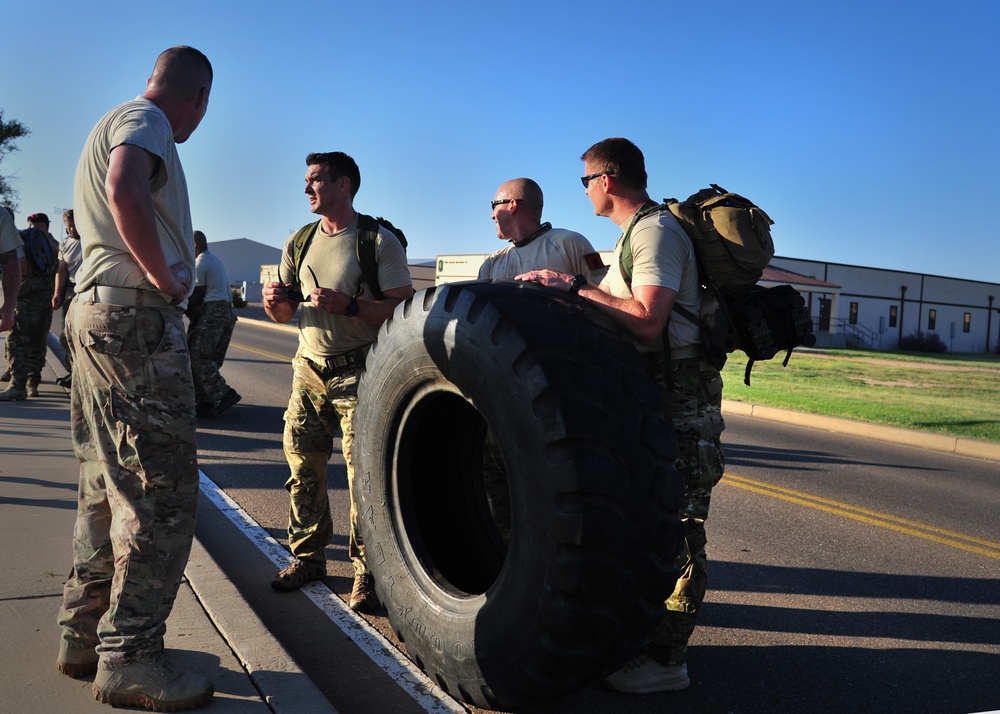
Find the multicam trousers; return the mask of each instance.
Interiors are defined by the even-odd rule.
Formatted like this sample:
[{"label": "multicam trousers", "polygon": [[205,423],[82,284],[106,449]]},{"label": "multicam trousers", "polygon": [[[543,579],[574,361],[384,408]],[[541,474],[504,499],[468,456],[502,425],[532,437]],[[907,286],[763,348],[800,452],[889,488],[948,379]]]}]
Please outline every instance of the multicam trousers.
[{"label": "multicam trousers", "polygon": [[191,365],[196,393],[196,403],[201,404],[217,405],[229,388],[220,370],[226,355],[237,319],[231,303],[225,300],[205,302],[202,314],[190,323],[188,330],[188,341],[191,358]]},{"label": "multicam trousers", "polygon": [[648,651],[654,659],[667,664],[680,664],[686,661],[687,643],[694,629],[696,616],[705,596],[707,588],[706,521],[708,517],[712,489],[723,476],[725,465],[720,437],[725,427],[721,412],[722,380],[718,370],[705,360],[696,358],[670,360],[665,364],[652,367],[649,372],[661,387],[678,438],[679,456],[675,463],[685,481],[685,506],[681,516],[685,531],[684,547],[678,559],[680,574],[673,593],[666,602],[667,612],[654,634]]},{"label": "multicam trousers", "polygon": [[165,628],[190,551],[195,523],[199,481],[196,453],[194,392],[181,313],[173,308],[129,307],[96,303],[82,295],[73,301],[67,316],[67,332],[75,359],[71,403],[71,422],[74,450],[81,464],[77,516],[73,537],[73,568],[66,584],[58,620],[64,640],[79,646],[96,646],[101,658],[116,666],[160,652]]},{"label": "multicam trousers", "polygon": [[29,383],[38,384],[44,367],[47,347],[47,340],[52,318],[52,298],[54,290],[54,277],[50,275],[32,277],[22,281],[15,309],[15,321],[6,341],[6,356],[8,368],[11,373],[11,386],[22,389]]},{"label": "multicam trousers", "polygon": [[63,349],[65,357],[65,364],[68,374],[72,375],[72,354],[68,339],[66,325],[66,317],[70,306],[75,296],[71,285],[62,305],[62,314],[63,326],[60,332],[59,339],[60,344]]},{"label": "multicam trousers", "polygon": [[290,497],[288,536],[290,550],[299,559],[309,562],[325,563],[325,548],[331,540],[333,529],[327,487],[327,465],[333,450],[333,442],[339,426],[342,433],[341,448],[346,463],[350,502],[350,531],[349,554],[357,574],[367,574],[363,543],[357,526],[358,514],[353,491],[353,477],[352,446],[354,437],[353,418],[357,403],[358,384],[363,367],[328,368],[297,354],[293,361],[293,383],[286,413],[283,439],[284,451],[290,470],[290,476],[285,485]]}]

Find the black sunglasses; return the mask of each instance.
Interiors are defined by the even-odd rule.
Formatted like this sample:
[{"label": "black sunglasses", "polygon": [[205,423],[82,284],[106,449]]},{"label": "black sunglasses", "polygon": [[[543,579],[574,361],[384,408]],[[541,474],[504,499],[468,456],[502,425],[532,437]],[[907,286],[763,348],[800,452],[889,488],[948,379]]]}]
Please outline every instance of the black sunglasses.
[{"label": "black sunglasses", "polygon": [[524,199],[520,199],[509,198],[507,199],[495,200],[491,201],[491,209],[495,209],[499,205],[510,203],[514,201],[522,200]]},{"label": "black sunglasses", "polygon": [[590,181],[598,177],[605,175],[611,176],[615,176],[615,174],[611,172],[600,172],[581,177],[582,184],[585,189],[588,187]]}]

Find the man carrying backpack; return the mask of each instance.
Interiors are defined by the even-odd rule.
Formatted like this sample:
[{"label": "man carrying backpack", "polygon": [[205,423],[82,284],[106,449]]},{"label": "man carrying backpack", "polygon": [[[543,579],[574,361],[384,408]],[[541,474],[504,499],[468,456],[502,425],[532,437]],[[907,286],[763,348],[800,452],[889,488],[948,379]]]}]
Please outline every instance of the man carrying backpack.
[{"label": "man carrying backpack", "polygon": [[603,310],[634,340],[645,361],[647,373],[661,385],[681,450],[676,465],[685,478],[685,545],[679,558],[680,575],[673,593],[666,603],[667,611],[650,642],[639,655],[604,680],[607,686],[617,691],[634,694],[684,690],[689,684],[685,653],[707,585],[706,526],[712,487],[721,479],[725,465],[720,439],[724,426],[721,411],[722,380],[718,370],[704,357],[698,325],[673,312],[677,305],[698,316],[702,308],[696,256],[690,239],[669,210],[638,217],[643,209],[653,204],[646,191],[647,179],[642,151],[626,138],[610,138],[591,146],[581,157],[586,164],[582,181],[596,214],[610,218],[630,237],[633,262],[630,283],[620,268],[621,239],[617,245],[613,263],[601,285],[593,285],[582,275],[572,276],[551,271],[534,271],[517,277],[575,293]]},{"label": "man carrying backpack", "polygon": [[[364,369],[366,356],[383,322],[390,317],[396,306],[414,294],[403,245],[395,233],[354,209],[353,202],[361,183],[360,172],[353,158],[341,152],[308,154],[305,191],[312,211],[320,220],[303,228],[286,242],[279,268],[280,282],[267,283],[262,290],[265,312],[278,323],[289,323],[302,304],[299,320],[299,347],[293,361],[294,376],[285,419],[283,443],[291,474],[285,486],[290,495],[288,538],[294,561],[274,579],[271,586],[280,591],[293,591],[326,575],[325,549],[333,533],[327,490],[326,470],[338,426],[342,432],[342,451],[346,463],[350,497],[350,556],[356,572],[349,607],[360,612],[371,612],[380,607],[357,527],[358,512],[353,492],[352,427],[359,379]],[[370,276],[358,254],[362,242],[374,247],[376,268]]]},{"label": "man carrying backpack", "polygon": [[54,288],[54,275],[57,264],[58,244],[49,233],[49,219],[45,213],[36,213],[28,217],[29,227],[20,233],[24,251],[20,263],[22,277],[16,304],[14,324],[6,343],[8,369],[11,376],[10,388],[0,393],[0,401],[20,401],[29,397],[37,397],[47,350],[47,339],[52,317],[52,300]]}]

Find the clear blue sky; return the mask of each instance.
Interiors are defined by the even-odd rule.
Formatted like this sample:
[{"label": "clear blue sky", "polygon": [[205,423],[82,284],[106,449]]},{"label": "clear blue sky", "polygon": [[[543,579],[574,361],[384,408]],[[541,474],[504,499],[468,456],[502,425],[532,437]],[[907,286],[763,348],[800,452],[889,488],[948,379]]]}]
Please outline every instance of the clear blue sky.
[{"label": "clear blue sky", "polygon": [[1000,282],[1000,138],[1000,0],[954,2],[847,0],[835,3],[765,0],[705,4],[658,1],[491,3],[180,1],[154,4],[115,1],[86,3],[34,0],[5,6],[0,51],[0,109],[32,130],[0,167],[20,192],[19,227],[29,213],[72,206],[73,173],[85,136],[104,111],[141,93],[158,52],[174,44],[191,44],[213,61],[215,80],[208,116],[180,151],[189,182],[194,222],[212,242],[243,237],[276,246],[312,217],[302,191],[307,152],[342,150],[356,157],[364,177],[356,208],[391,219],[409,236],[411,258],[499,249],[487,204],[501,182],[521,175],[535,178],[545,191],[545,220],[585,233],[599,249],[610,249],[619,233],[609,220],[595,217],[581,186],[579,156],[591,143],[610,136],[627,136],[645,152],[652,197],[685,196],[712,182],[752,198],[771,214],[778,255]]}]

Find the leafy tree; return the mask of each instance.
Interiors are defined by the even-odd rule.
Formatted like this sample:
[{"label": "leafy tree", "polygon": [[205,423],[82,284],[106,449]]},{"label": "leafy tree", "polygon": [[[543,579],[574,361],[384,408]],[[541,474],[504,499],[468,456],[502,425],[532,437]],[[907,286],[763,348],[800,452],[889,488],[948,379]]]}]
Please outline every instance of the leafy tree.
[{"label": "leafy tree", "polygon": [[[16,140],[29,135],[30,131],[25,125],[16,120],[4,121],[4,111],[0,108],[0,164],[9,152],[17,150]],[[0,204],[9,206],[12,210],[16,210],[18,206],[18,193],[9,182],[8,177],[0,172]]]}]

